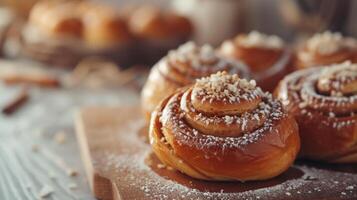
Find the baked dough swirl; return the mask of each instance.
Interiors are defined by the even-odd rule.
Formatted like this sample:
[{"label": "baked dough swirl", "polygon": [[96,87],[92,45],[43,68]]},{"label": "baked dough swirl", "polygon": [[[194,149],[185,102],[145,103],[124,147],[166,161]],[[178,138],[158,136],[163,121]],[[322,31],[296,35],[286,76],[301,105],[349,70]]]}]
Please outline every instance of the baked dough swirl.
[{"label": "baked dough swirl", "polygon": [[302,146],[301,155],[307,158],[332,162],[342,162],[346,163],[353,162],[357,162],[357,129],[356,122],[357,118],[356,114],[357,108],[357,65],[346,62],[325,67],[314,68],[297,71],[291,74],[281,81],[276,91],[276,96],[280,98],[287,110],[295,116],[299,126],[300,134],[302,141]]},{"label": "baked dough swirl", "polygon": [[249,68],[252,72],[253,77],[264,91],[272,91],[278,83],[289,71],[291,66],[292,56],[291,50],[278,36],[262,34],[256,31],[253,31],[248,34],[240,34],[233,39],[225,41],[220,47],[219,52],[225,56],[234,59],[242,60]]},{"label": "baked dough swirl", "polygon": [[243,181],[268,179],[278,175],[287,169],[293,162],[299,150],[300,144],[297,125],[294,119],[284,111],[280,102],[273,99],[269,93],[265,93],[255,85],[255,81],[248,81],[240,78],[236,75],[229,75],[224,72],[219,72],[208,77],[199,79],[193,86],[180,89],[162,101],[152,114],[149,133],[150,140],[153,150],[162,162],[194,178],[206,180],[236,180]]},{"label": "baked dough swirl", "polygon": [[329,65],[342,62],[349,60],[353,62],[357,62],[357,41],[353,38],[348,37],[344,37],[339,33],[334,33],[328,31],[316,34],[305,42],[297,51],[296,56],[296,60],[294,66],[298,69],[313,67],[318,67],[324,65]]},{"label": "baked dough swirl", "polygon": [[243,63],[222,57],[216,54],[213,48],[209,45],[205,45],[201,47],[192,42],[189,42],[182,45],[176,50],[171,51],[153,67],[146,83],[142,91],[142,106],[148,120],[151,113],[161,100],[172,93],[179,88],[193,83],[198,78],[208,76],[219,71],[225,71],[231,74],[238,74],[242,77],[249,78],[249,71]]}]

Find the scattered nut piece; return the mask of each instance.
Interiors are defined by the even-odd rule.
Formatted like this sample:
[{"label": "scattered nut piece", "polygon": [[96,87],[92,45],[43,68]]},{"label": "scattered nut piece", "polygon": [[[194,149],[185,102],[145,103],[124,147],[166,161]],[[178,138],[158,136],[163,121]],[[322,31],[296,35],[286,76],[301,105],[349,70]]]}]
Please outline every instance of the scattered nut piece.
[{"label": "scattered nut piece", "polygon": [[40,145],[34,144],[31,146],[31,150],[34,152],[38,152],[40,147],[38,146]]},{"label": "scattered nut piece", "polygon": [[167,166],[163,164],[159,164],[156,166],[160,169],[162,169],[166,167]]},{"label": "scattered nut piece", "polygon": [[78,188],[78,185],[75,183],[71,183],[68,185],[69,189],[74,190]]},{"label": "scattered nut piece", "polygon": [[48,174],[48,176],[51,178],[49,179],[55,180],[57,178],[56,174],[52,171],[51,170]]},{"label": "scattered nut piece", "polygon": [[39,129],[34,130],[33,132],[36,137],[41,138],[44,136],[44,131],[43,130],[39,128]]},{"label": "scattered nut piece", "polygon": [[57,132],[54,137],[54,140],[59,144],[64,144],[67,140],[67,136],[65,132],[61,131],[59,132]]},{"label": "scattered nut piece", "polygon": [[39,193],[39,197],[41,198],[45,198],[50,196],[54,191],[52,187],[47,185],[44,185],[40,191]]},{"label": "scattered nut piece", "polygon": [[78,172],[76,170],[72,169],[68,169],[67,172],[68,176],[73,177],[77,176],[78,174]]}]

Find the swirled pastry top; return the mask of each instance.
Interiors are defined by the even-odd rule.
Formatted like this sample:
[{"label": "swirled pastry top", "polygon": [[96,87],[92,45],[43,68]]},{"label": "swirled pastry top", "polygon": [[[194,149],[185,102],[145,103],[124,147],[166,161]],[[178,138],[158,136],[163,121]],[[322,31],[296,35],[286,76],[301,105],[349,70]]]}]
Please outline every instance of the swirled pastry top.
[{"label": "swirled pastry top", "polygon": [[[163,111],[160,120],[163,127],[172,127],[172,133],[183,138],[179,141],[191,143],[190,140],[198,140],[196,144],[204,146],[207,145],[216,145],[224,143],[228,147],[235,147],[253,142],[258,139],[260,134],[271,129],[275,121],[278,121],[286,116],[279,101],[273,100],[270,94],[262,92],[260,88],[256,86],[255,82],[241,79],[236,75],[229,75],[225,72],[219,72],[208,77],[198,80],[194,86],[183,93],[177,95],[170,99]],[[225,139],[223,136],[229,136]]]},{"label": "swirled pastry top", "polygon": [[[253,31],[248,34],[244,34],[238,35],[234,40],[234,44],[242,46],[248,48],[256,48],[275,49],[281,49],[284,47],[284,43],[282,39],[281,38],[275,35],[268,35],[255,31]],[[224,49],[224,44],[223,47]]]},{"label": "swirled pastry top", "polygon": [[329,31],[324,32],[316,34],[308,40],[307,39],[306,45],[305,47],[307,51],[312,52],[316,54],[323,55],[329,55],[345,49],[356,49],[357,47],[357,42],[355,39],[348,37],[344,37],[339,33],[333,33]]},{"label": "swirled pastry top", "polygon": [[339,33],[332,33],[328,31],[320,34],[316,34],[311,38],[304,43],[299,48],[296,55],[296,61],[295,65],[298,69],[305,68],[323,66],[328,66],[334,63],[340,63],[349,60],[353,62],[357,62],[357,42],[354,38],[344,37]]},{"label": "swirled pastry top", "polygon": [[219,49],[219,53],[229,58],[241,60],[246,63],[250,70],[252,71],[255,78],[258,82],[263,81],[272,77],[283,71],[288,64],[290,60],[290,53],[289,49],[279,37],[274,35],[267,35],[254,31],[248,34],[240,34],[233,39],[224,41]]},{"label": "swirled pastry top", "polygon": [[317,112],[330,118],[339,117],[345,117],[354,116],[357,109],[357,64],[353,64],[347,60],[346,62],[339,64],[334,64],[326,68],[313,68],[311,69],[298,71],[286,77],[282,82],[281,86],[283,87],[280,96],[284,99],[283,103],[287,105],[298,102],[299,111],[300,109],[303,114],[312,115],[311,112]]},{"label": "swirled pastry top", "polygon": [[195,79],[210,75],[216,72],[221,71],[226,71],[231,74],[238,74],[243,77],[249,77],[249,72],[247,68],[243,63],[226,58],[223,57],[217,54],[212,47],[208,45],[204,45],[201,47],[192,42],[187,42],[179,47],[177,50],[173,50],[169,51],[168,55],[161,60],[155,66],[164,77],[182,86],[192,83]]},{"label": "swirled pastry top", "polygon": [[162,101],[152,114],[149,135],[151,144],[156,155],[165,163],[193,177],[208,180],[260,180],[273,177],[281,173],[288,168],[295,158],[300,146],[297,125],[293,117],[285,112],[280,101],[273,99],[270,93],[265,93],[252,81],[241,79],[236,75],[230,75],[226,72],[219,72],[208,77],[197,80],[195,84],[177,91]]}]

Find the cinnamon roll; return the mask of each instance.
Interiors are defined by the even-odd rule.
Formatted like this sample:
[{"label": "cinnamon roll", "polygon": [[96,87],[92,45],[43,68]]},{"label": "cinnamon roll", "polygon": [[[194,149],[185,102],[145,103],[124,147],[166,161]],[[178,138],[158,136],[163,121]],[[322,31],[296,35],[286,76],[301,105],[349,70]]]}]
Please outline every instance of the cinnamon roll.
[{"label": "cinnamon roll", "polygon": [[180,87],[186,86],[194,82],[198,78],[204,77],[219,71],[226,71],[231,74],[238,74],[243,77],[249,77],[249,72],[245,66],[245,65],[240,62],[227,59],[217,55],[212,47],[208,45],[205,45],[201,47],[192,42],[188,42],[181,46],[176,50],[169,51],[168,55],[163,58],[156,64],[155,64],[150,73],[147,81],[143,88],[141,97],[143,109],[147,119],[149,119],[151,113],[160,101]]},{"label": "cinnamon roll", "polygon": [[348,37],[344,37],[339,33],[334,33],[328,31],[316,34],[305,42],[302,46],[298,48],[296,55],[295,68],[300,69],[311,67],[316,67],[324,65],[328,65],[342,62],[348,60],[355,62],[357,61],[357,41],[353,38]]},{"label": "cinnamon roll", "polygon": [[311,159],[322,160],[330,162],[357,162],[357,128],[356,123],[357,117],[356,113],[357,109],[357,64],[353,64],[346,62],[325,67],[312,68],[298,71],[289,75],[281,81],[275,93],[277,97],[281,99],[287,110],[296,117],[299,127],[302,144],[301,156]]},{"label": "cinnamon roll", "polygon": [[272,91],[277,84],[288,72],[291,62],[291,51],[278,36],[271,35],[267,35],[254,31],[247,34],[241,34],[235,37],[234,39],[225,41],[218,50],[221,54],[230,58],[241,60],[246,63],[252,72],[254,80],[257,80],[258,84],[262,89]]},{"label": "cinnamon roll", "polygon": [[229,75],[224,72],[219,72],[208,77],[197,80],[193,86],[178,90],[161,102],[152,114],[149,133],[150,142],[154,152],[163,163],[192,177],[205,180],[237,180],[241,181],[269,179],[282,173],[292,164],[299,150],[300,144],[297,125],[293,117],[285,112],[280,102],[272,98],[271,94],[262,92],[255,82],[241,79],[236,75]]}]

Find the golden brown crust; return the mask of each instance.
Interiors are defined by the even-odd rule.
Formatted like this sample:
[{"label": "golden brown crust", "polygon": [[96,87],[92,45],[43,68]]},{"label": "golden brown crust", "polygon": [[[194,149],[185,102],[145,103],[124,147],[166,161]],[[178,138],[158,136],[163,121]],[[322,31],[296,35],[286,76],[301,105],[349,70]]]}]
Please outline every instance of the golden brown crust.
[{"label": "golden brown crust", "polygon": [[246,63],[250,70],[252,71],[254,80],[257,80],[258,84],[262,89],[266,90],[271,91],[275,88],[278,82],[288,73],[291,63],[291,53],[290,51],[277,36],[269,36],[255,32],[251,32],[251,33],[247,35],[243,34],[239,35],[232,40],[225,41],[222,45],[219,50],[221,54],[230,58],[241,60]]},{"label": "golden brown crust", "polygon": [[226,59],[217,55],[211,47],[206,45],[202,47],[198,47],[194,43],[190,42],[180,46],[176,51],[170,51],[168,55],[162,59],[152,68],[147,81],[142,91],[141,97],[143,110],[148,120],[151,113],[161,100],[172,93],[179,88],[193,83],[195,79],[210,75],[219,71],[226,71],[231,74],[238,74],[243,77],[248,77],[249,73],[244,64]]},{"label": "golden brown crust", "polygon": [[[260,88],[255,87],[255,84],[224,73],[219,73],[205,79],[201,79],[193,86],[178,91],[171,95],[161,102],[152,115],[150,127],[150,141],[154,151],[162,162],[192,177],[207,180],[238,180],[242,181],[253,180],[264,180],[278,175],[287,169],[294,160],[299,149],[299,141],[297,125],[294,119],[285,113],[280,102],[272,99],[270,95],[262,92]],[[200,101],[204,105],[216,100],[216,110],[204,110],[198,111],[192,103],[198,95],[205,95],[206,99]],[[227,105],[235,105],[232,113],[224,115],[225,111],[219,111],[219,108],[223,108]],[[257,105],[246,110],[242,108],[248,105],[239,103],[247,99],[252,100],[252,105]]]},{"label": "golden brown crust", "polygon": [[344,37],[338,33],[325,32],[320,34],[316,34],[304,43],[297,51],[296,55],[296,59],[294,65],[296,69],[301,69],[313,67],[316,67],[338,63],[348,60],[352,62],[357,62],[357,41],[352,38]]},{"label": "golden brown crust", "polygon": [[300,134],[302,141],[302,148],[301,155],[307,158],[332,162],[357,162],[357,129],[356,122],[357,118],[355,114],[357,107],[356,87],[357,73],[357,66],[347,62],[338,65],[330,66],[323,70],[325,66],[317,68],[312,68],[298,71],[289,75],[281,81],[275,93],[277,97],[281,99],[289,112],[295,116],[299,126]]},{"label": "golden brown crust", "polygon": [[129,25],[130,29],[137,37],[147,39],[158,39],[179,38],[183,38],[189,36],[192,31],[192,25],[190,21],[185,17],[173,13],[165,12],[161,11],[160,9],[149,6],[144,6],[137,9],[133,10],[129,18]]}]

